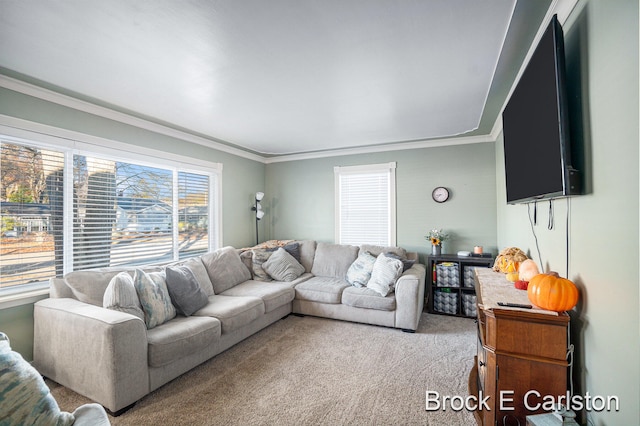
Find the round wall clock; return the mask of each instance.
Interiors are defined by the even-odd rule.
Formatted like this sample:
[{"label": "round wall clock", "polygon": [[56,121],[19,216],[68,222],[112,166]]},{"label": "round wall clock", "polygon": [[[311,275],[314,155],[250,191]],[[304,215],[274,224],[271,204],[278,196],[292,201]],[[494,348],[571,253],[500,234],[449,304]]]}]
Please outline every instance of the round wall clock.
[{"label": "round wall clock", "polygon": [[448,189],[444,187],[437,187],[432,191],[432,196],[433,200],[439,203],[443,203],[448,200],[450,194],[449,193]]}]

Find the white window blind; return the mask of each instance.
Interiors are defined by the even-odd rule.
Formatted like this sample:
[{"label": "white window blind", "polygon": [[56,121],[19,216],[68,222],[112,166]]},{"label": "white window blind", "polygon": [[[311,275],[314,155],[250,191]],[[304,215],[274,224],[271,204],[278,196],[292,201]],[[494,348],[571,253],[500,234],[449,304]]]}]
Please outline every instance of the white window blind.
[{"label": "white window blind", "polygon": [[222,165],[198,160],[191,164],[183,156],[179,161],[148,155],[50,137],[45,141],[36,141],[41,135],[33,133],[34,141],[12,136],[2,136],[0,203],[2,229],[0,233],[0,295],[46,287],[49,278],[62,276],[71,271],[102,267],[139,265],[183,259],[216,249],[219,243],[219,175]]},{"label": "white window blind", "polygon": [[396,244],[395,229],[395,174],[396,162],[373,165],[344,167],[335,167],[336,197],[336,241],[341,244],[350,244],[354,245],[369,244],[389,246]]},{"label": "white window blind", "polygon": [[1,257],[0,290],[21,285],[45,280],[52,276],[61,275],[63,270],[63,184],[64,154],[58,151],[39,149],[33,146],[2,142],[0,158],[1,191],[0,198],[1,224],[0,245]]},{"label": "white window blind", "polygon": [[208,252],[209,234],[209,191],[210,185],[209,176],[201,174],[184,172],[178,172],[178,207],[179,257],[182,258],[194,256]]},{"label": "white window blind", "polygon": [[173,244],[172,227],[173,215],[172,200],[173,174],[170,170],[86,156],[76,155],[74,159],[74,208],[76,215],[73,226],[73,236],[74,270],[124,265],[133,265],[154,262],[169,261],[173,259]]}]

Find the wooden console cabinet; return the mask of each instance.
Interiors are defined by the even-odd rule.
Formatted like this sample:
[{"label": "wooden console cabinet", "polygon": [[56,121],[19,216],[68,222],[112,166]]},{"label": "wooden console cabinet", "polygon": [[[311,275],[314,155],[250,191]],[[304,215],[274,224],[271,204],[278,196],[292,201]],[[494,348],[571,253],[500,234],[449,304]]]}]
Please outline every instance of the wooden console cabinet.
[{"label": "wooden console cabinet", "polygon": [[497,302],[529,303],[525,291],[517,290],[499,273],[479,268],[476,273],[476,289],[478,308],[478,348],[476,362],[469,379],[469,392],[481,400],[488,397],[487,404],[473,414],[480,425],[526,424],[525,416],[545,411],[541,408],[534,411],[528,408],[542,405],[545,397],[566,397],[567,385],[567,358],[569,317],[566,312],[558,314],[532,309],[515,309],[499,308]]}]

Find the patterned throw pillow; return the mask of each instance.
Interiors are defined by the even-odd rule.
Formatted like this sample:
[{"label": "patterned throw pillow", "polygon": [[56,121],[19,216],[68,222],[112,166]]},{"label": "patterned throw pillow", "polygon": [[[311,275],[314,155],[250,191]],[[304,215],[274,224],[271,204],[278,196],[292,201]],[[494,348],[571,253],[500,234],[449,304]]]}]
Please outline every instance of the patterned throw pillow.
[{"label": "patterned throw pillow", "polygon": [[395,283],[402,273],[403,269],[402,261],[380,254],[376,259],[370,279],[366,287],[375,291],[384,297],[394,290]]},{"label": "patterned throw pillow", "polygon": [[264,270],[275,280],[289,282],[294,280],[304,273],[305,271],[304,267],[290,254],[284,248],[279,248],[276,252],[275,251],[263,265]]},{"label": "patterned throw pillow", "polygon": [[176,316],[176,311],[171,301],[166,285],[164,274],[155,272],[151,273],[146,273],[140,269],[136,269],[134,277],[134,285],[144,312],[145,322],[147,329],[151,329],[168,321]]},{"label": "patterned throw pillow", "polygon": [[103,300],[103,307],[109,309],[127,313],[134,315],[144,321],[144,314],[134,284],[133,278],[126,272],[122,272],[112,278],[104,293]]},{"label": "patterned throw pillow", "polygon": [[75,419],[72,413],[61,412],[57,403],[51,394],[42,377],[35,368],[30,365],[20,354],[11,350],[8,337],[4,333],[0,333],[0,425],[54,425],[61,426],[72,425]]},{"label": "patterned throw pillow", "polygon": [[376,258],[368,252],[361,252],[356,260],[352,263],[347,272],[346,277],[347,282],[356,287],[365,287],[370,279],[376,259]]},{"label": "patterned throw pillow", "polygon": [[275,251],[271,249],[251,249],[252,257],[252,265],[253,279],[257,281],[261,281],[268,282],[273,280],[270,275],[265,271],[263,267],[263,263],[267,261]]}]

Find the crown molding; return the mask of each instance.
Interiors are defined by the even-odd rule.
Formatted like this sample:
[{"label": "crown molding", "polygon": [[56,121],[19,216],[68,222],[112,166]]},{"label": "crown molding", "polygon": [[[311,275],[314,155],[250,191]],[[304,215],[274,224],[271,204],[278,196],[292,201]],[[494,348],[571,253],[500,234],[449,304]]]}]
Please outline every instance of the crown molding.
[{"label": "crown molding", "polygon": [[0,87],[73,109],[156,133],[201,145],[240,157],[264,163],[264,157],[199,136],[127,114],[81,100],[13,78],[0,74]]},{"label": "crown molding", "polygon": [[[332,157],[417,149],[478,143],[495,142],[496,137],[493,131],[490,135],[469,136],[458,136],[450,138],[433,139],[359,147],[302,153],[268,156],[256,154],[226,145],[219,142],[124,113],[75,98],[10,77],[0,74],[0,87],[39,99],[76,110],[167,136],[204,146],[233,155],[265,164]],[[47,126],[47,131],[51,131],[52,126]],[[45,132],[41,127],[40,132]],[[5,116],[5,120],[9,118]]]},{"label": "crown molding", "polygon": [[447,146],[470,144],[479,143],[495,142],[495,138],[490,135],[482,135],[478,136],[466,136],[449,138],[422,140],[410,142],[387,144],[372,146],[331,150],[307,153],[293,154],[265,158],[265,163],[269,164],[282,162],[315,159],[331,157],[366,154],[383,152],[407,150],[420,149]]}]

